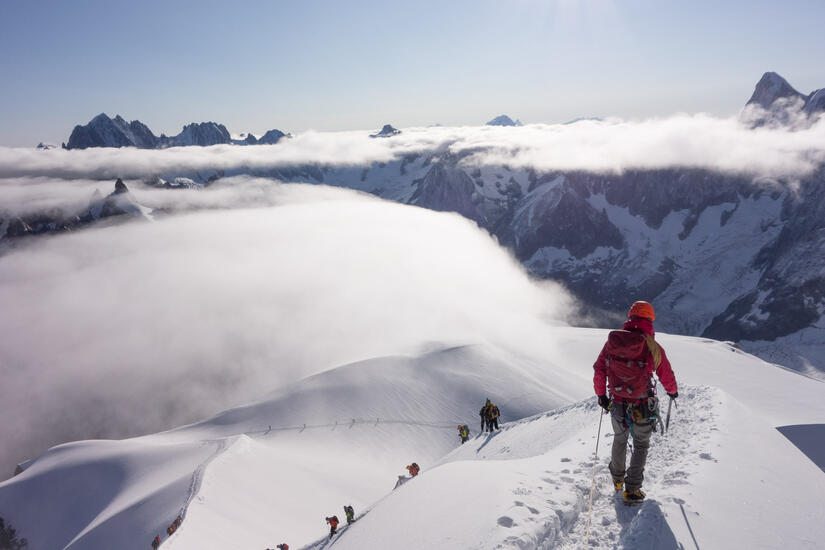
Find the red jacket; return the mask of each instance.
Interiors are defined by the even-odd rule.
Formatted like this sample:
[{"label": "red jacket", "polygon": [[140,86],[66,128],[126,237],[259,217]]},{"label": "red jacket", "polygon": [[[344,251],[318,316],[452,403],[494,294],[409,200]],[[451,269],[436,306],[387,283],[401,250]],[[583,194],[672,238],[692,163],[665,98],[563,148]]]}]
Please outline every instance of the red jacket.
[{"label": "red jacket", "polygon": [[[655,342],[654,337],[653,323],[647,319],[635,317],[624,323],[623,329],[633,334],[628,335],[619,331],[613,331],[594,364],[594,390],[597,395],[606,395],[609,388],[611,397],[620,401],[641,401],[647,398],[648,382],[655,372],[667,393],[677,393],[677,383],[664,349]],[[634,352],[632,356],[622,355],[623,358],[634,360],[630,363],[619,360],[612,352],[616,350],[623,336],[629,336],[624,340],[634,340],[632,343]],[[656,362],[651,346],[657,350],[660,360],[657,369]],[[648,335],[648,339],[641,339],[634,335]]]}]

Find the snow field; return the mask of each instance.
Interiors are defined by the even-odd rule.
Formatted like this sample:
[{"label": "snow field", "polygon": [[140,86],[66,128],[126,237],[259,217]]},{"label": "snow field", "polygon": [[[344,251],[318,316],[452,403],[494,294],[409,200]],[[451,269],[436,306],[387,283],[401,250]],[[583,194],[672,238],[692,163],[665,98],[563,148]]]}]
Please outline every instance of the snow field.
[{"label": "snow field", "polygon": [[[599,409],[593,398],[561,409],[503,426],[502,431],[477,436],[445,457],[435,468],[428,470],[378,503],[370,512],[335,543],[335,548],[491,548],[545,549],[554,548],[583,548]],[[695,514],[687,502],[689,481],[704,460],[701,451],[712,438],[720,393],[710,388],[687,389],[683,405],[689,412],[678,419],[675,413],[668,436],[654,435],[648,461],[646,489],[654,496],[644,507],[628,507],[615,497],[607,465],[612,432],[608,418],[605,414],[593,506],[590,546],[596,548],[676,548],[676,536],[667,521],[660,502],[683,504],[688,514]]]},{"label": "snow field", "polygon": [[[593,458],[600,411],[592,395],[592,363],[605,340],[606,331],[553,326],[539,344],[515,350],[486,344],[439,348],[417,356],[393,356],[362,361],[315,375],[271,393],[263,400],[169,432],[122,441],[89,441],[56,447],[32,463],[24,473],[0,485],[0,512],[37,548],[142,550],[188,504],[183,525],[161,548],[204,550],[267,548],[286,541],[293,548],[414,549],[427,548],[519,549],[584,548]],[[607,468],[612,429],[608,417],[603,417],[592,515],[590,548],[816,548],[825,537],[821,495],[825,493],[823,472],[775,428],[823,421],[822,383],[775,367],[718,341],[662,335],[657,338],[667,351],[681,388],[668,435],[653,434],[644,487],[649,501],[637,508],[616,501]],[[500,406],[506,422],[497,433],[479,435],[477,411],[487,396]],[[358,521],[327,542],[324,516],[343,516],[344,504],[354,505]],[[393,492],[397,477],[412,460],[420,463],[423,473]],[[471,442],[458,445],[457,423],[470,424]]]},{"label": "snow field", "polygon": [[[477,411],[486,395],[505,408],[505,416],[516,417],[564,404],[564,384],[557,382],[557,371],[539,369],[530,358],[489,345],[443,348],[415,357],[385,357],[346,365],[306,379],[275,392],[259,403],[233,409],[203,422],[146,438],[177,442],[242,434],[207,468],[200,492],[190,507],[184,525],[163,546],[173,548],[275,547],[276,541],[305,542],[314,540],[324,533],[326,516],[335,514],[343,518],[343,504],[352,504],[359,515],[391,490],[406,465],[414,461],[427,470],[458,443],[457,424],[468,423],[473,434],[478,430]],[[505,386],[495,383],[499,376],[513,381]]]},{"label": "snow field", "polygon": [[[0,492],[0,509],[3,517],[9,519],[18,531],[25,534],[31,548],[143,548],[157,534],[165,533],[166,526],[184,509],[188,497],[197,487],[195,472],[214,455],[217,445],[213,442],[177,443],[154,443],[127,441],[85,441],[57,446],[36,460],[21,474],[4,483]],[[138,546],[134,540],[136,533],[145,533],[145,541]]]}]

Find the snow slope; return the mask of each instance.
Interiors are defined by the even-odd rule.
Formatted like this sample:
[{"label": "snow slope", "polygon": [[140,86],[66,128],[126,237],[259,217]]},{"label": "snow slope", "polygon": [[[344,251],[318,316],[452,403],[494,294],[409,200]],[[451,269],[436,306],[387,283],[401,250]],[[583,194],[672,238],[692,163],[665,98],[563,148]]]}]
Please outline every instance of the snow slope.
[{"label": "snow slope", "polygon": [[[163,548],[191,549],[266,548],[287,541],[291,548],[584,548],[592,459],[599,414],[590,392],[591,365],[605,337],[605,331],[547,325],[545,346],[520,351],[487,343],[437,349],[417,356],[376,358],[324,372],[278,390],[261,401],[176,430],[123,441],[90,441],[58,446],[33,462],[24,472],[0,485],[0,513],[36,548],[145,548],[155,534],[164,534]],[[823,422],[822,383],[768,364],[720,342],[660,334],[682,388],[668,435],[654,437],[647,474],[648,503],[631,509],[614,501],[606,466],[611,425],[602,424],[590,540],[591,547],[620,548],[821,547],[825,532],[821,495],[825,489],[823,471],[775,428]],[[500,405],[506,422],[501,431],[489,436],[477,436],[477,411],[487,396]],[[324,517],[334,514],[343,519],[343,504],[353,504],[360,519],[327,544]],[[422,475],[395,491],[390,490],[412,460],[422,465]],[[474,439],[459,447],[456,426],[459,422],[470,424]],[[179,531],[167,540],[164,529],[181,512],[185,519]]]}]

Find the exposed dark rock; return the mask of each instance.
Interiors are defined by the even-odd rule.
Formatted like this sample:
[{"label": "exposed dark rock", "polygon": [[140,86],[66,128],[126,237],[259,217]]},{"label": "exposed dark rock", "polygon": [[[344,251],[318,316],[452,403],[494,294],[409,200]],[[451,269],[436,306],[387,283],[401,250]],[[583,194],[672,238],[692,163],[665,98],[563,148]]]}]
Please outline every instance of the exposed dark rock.
[{"label": "exposed dark rock", "polygon": [[723,313],[717,316],[703,333],[705,337],[727,340],[771,341],[809,327],[821,318],[820,308],[825,301],[825,276],[804,281],[800,286],[789,286],[777,281],[768,281],[763,286],[772,289],[761,304],[756,303],[760,291],[756,289],[732,302]]},{"label": "exposed dark rock", "polygon": [[[60,208],[54,207],[38,212],[21,215],[13,215],[9,217],[9,221],[4,237],[14,238],[45,233],[53,233],[67,231],[86,225],[100,219],[127,214],[142,216],[143,212],[140,206],[131,195],[128,188],[119,177],[115,184],[113,192],[104,198],[98,189],[91,196],[87,206],[79,210],[75,208]],[[4,225],[0,219],[0,226]]]},{"label": "exposed dark rock", "polygon": [[205,122],[201,123],[192,123],[185,126],[179,135],[167,139],[160,144],[165,147],[186,146],[210,146],[218,144],[226,144],[231,143],[231,137],[228,131],[224,125],[213,122]]},{"label": "exposed dark rock", "polygon": [[115,187],[113,193],[113,195],[124,193],[128,193],[129,191],[128,187],[124,183],[121,178],[117,178],[116,182],[115,183]]},{"label": "exposed dark rock", "polygon": [[158,138],[143,124],[136,120],[128,123],[119,115],[112,119],[102,112],[83,127],[79,125],[75,127],[66,146],[67,149],[83,149],[91,147],[122,147],[153,148],[158,145]]},{"label": "exposed dark rock", "polygon": [[599,245],[618,249],[623,246],[623,239],[619,231],[609,220],[605,212],[596,209],[588,203],[579,191],[567,184],[563,177],[538,187],[527,196],[522,203],[516,202],[517,212],[512,221],[513,234],[505,237],[504,243],[511,242],[517,257],[523,261],[532,257],[537,250],[546,247],[553,247],[567,250],[573,257],[580,258],[592,253]]},{"label": "exposed dark rock", "polygon": [[751,97],[745,105],[751,105],[755,104],[760,106],[765,109],[770,109],[774,102],[780,99],[798,99],[804,101],[805,97],[791,86],[783,77],[774,72],[766,72],[758,82]]},{"label": "exposed dark rock", "polygon": [[386,138],[398,135],[402,132],[389,124],[385,124],[379,132],[370,135],[371,138]]},{"label": "exposed dark rock", "polygon": [[20,237],[28,234],[32,234],[33,230],[23,218],[15,217],[10,220],[6,232],[6,236],[11,237]]},{"label": "exposed dark rock", "polygon": [[409,202],[416,205],[435,210],[457,212],[470,219],[480,222],[484,221],[478,205],[480,198],[476,193],[474,182],[464,171],[453,166],[446,166],[442,163],[437,163],[432,166],[423,179],[417,183],[417,187]]},{"label": "exposed dark rock", "polygon": [[287,135],[281,131],[277,129],[273,129],[268,131],[258,140],[257,144],[276,144],[283,138]]},{"label": "exposed dark rock", "polygon": [[486,125],[489,126],[522,126],[521,121],[517,120],[512,120],[509,116],[502,114],[487,122]]},{"label": "exposed dark rock", "polygon": [[825,89],[815,90],[806,96],[795,89],[781,76],[773,72],[766,72],[757,84],[753,93],[742,113],[742,121],[755,129],[762,126],[775,127],[785,127],[791,129],[798,129],[808,127],[821,113],[825,112]]},{"label": "exposed dark rock", "polygon": [[[693,216],[697,216],[709,206],[738,201],[739,195],[747,197],[760,190],[749,178],[725,175],[700,169],[664,169],[660,170],[629,170],[619,175],[604,175],[582,172],[568,173],[567,178],[570,185],[578,189],[584,197],[594,194],[603,194],[610,204],[626,207],[632,215],[642,217],[650,227],[658,228],[667,215],[676,210],[689,210]],[[689,235],[692,221],[688,221],[685,235]]]},{"label": "exposed dark rock", "polygon": [[[137,120],[127,123],[119,114],[113,119],[108,117],[104,112],[92,119],[87,125],[75,125],[65,149],[84,149],[92,147],[134,147],[146,149],[183,146],[207,146],[232,143],[231,136],[224,125],[213,122],[192,123],[185,126],[179,134],[170,137],[164,134],[156,137],[147,126]],[[244,140],[236,143],[245,145],[277,143],[281,138],[290,136],[278,130],[270,130],[260,140],[250,133]]]}]

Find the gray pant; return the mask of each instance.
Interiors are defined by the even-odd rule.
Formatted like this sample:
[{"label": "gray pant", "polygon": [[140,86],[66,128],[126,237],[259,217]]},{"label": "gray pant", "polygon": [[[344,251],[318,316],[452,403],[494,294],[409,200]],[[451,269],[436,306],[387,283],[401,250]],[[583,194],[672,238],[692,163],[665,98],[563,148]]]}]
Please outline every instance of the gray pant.
[{"label": "gray pant", "polygon": [[628,436],[631,435],[631,429],[624,426],[626,406],[620,403],[614,403],[611,412],[611,419],[614,432],[611,460],[609,466],[614,482],[624,480],[625,490],[630,491],[641,488],[644,477],[644,470],[651,434],[655,425],[649,419],[645,419],[638,423],[632,423],[633,449],[629,468],[625,469]]}]

